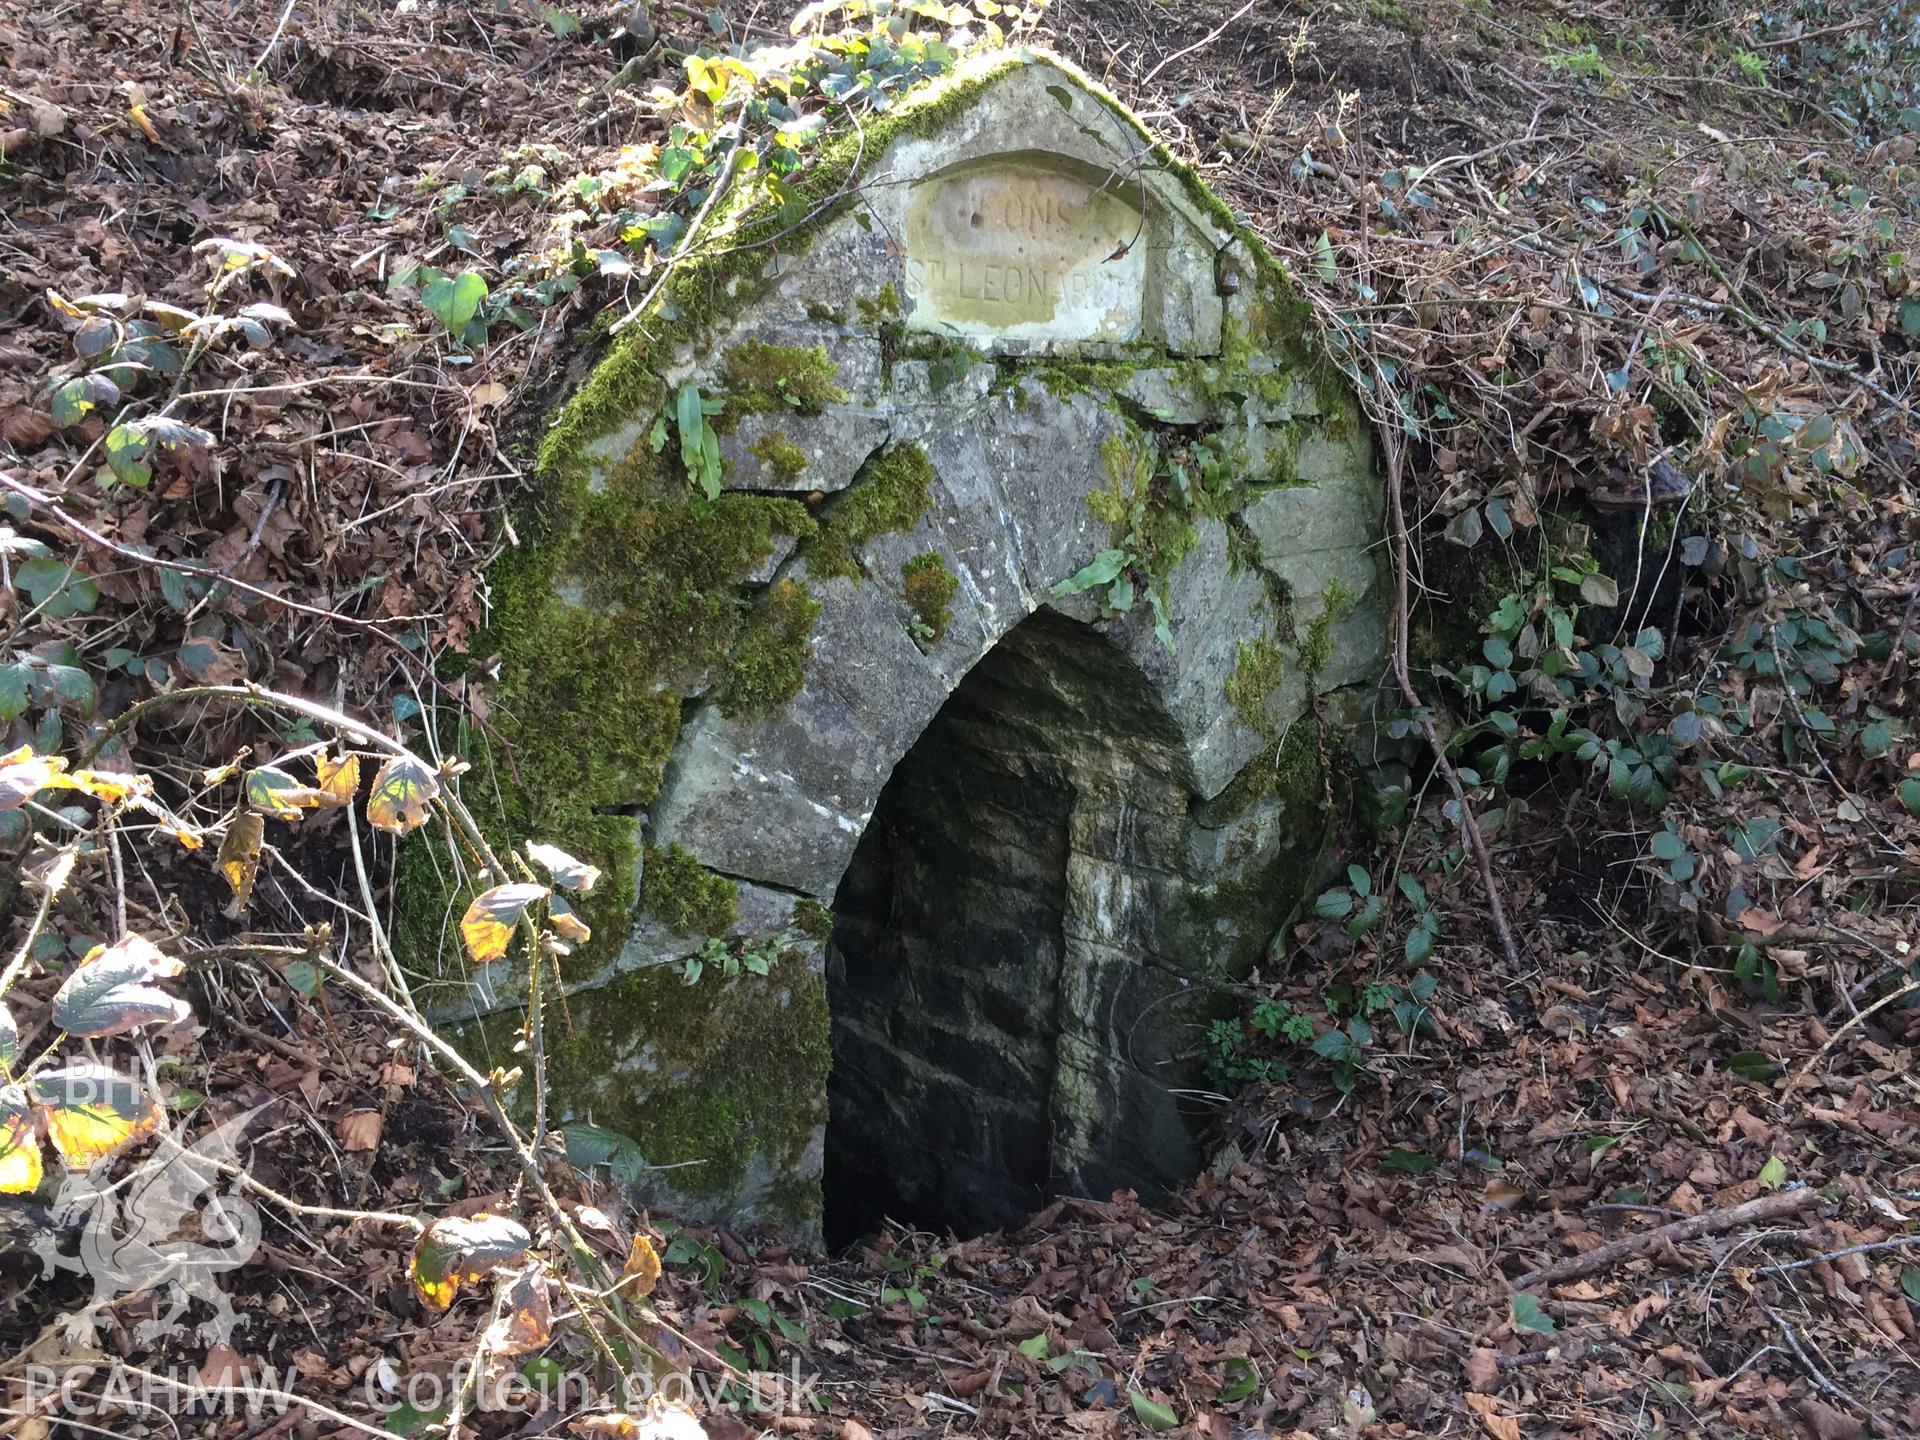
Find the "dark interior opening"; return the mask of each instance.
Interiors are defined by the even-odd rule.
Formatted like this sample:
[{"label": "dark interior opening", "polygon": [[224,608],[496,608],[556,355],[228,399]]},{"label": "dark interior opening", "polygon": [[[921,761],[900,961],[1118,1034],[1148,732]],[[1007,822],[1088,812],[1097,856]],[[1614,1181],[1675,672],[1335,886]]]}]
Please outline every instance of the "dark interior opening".
[{"label": "dark interior opening", "polygon": [[1077,831],[1126,834],[1140,820],[1185,819],[1186,794],[1168,775],[1178,740],[1160,702],[1137,667],[1113,644],[1085,625],[1042,610],[1018,626],[973,668],[893,772],[838,890],[827,958],[833,1050],[824,1174],[826,1238],[838,1246],[872,1233],[887,1219],[963,1236],[1018,1224],[1052,1195],[1084,1182],[1061,1172],[1056,1132],[1078,1123],[1055,1106],[1056,1067],[1062,1060],[1063,967],[1104,964],[1071,911],[1069,868]]}]

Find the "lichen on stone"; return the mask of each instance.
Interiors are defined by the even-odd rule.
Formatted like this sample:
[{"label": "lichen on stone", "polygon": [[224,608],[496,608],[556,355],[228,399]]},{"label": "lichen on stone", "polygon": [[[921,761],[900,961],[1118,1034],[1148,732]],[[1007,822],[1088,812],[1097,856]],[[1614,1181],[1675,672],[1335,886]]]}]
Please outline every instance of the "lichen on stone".
[{"label": "lichen on stone", "polygon": [[943,639],[952,618],[951,604],[958,587],[958,581],[937,551],[926,551],[903,563],[901,570],[904,597],[919,627],[914,636],[929,646],[937,644]]},{"label": "lichen on stone", "polygon": [[864,475],[833,503],[816,538],[804,548],[811,574],[859,579],[859,555],[867,543],[880,534],[907,531],[917,524],[928,508],[934,475],[924,451],[916,444],[892,446],[870,462]]}]

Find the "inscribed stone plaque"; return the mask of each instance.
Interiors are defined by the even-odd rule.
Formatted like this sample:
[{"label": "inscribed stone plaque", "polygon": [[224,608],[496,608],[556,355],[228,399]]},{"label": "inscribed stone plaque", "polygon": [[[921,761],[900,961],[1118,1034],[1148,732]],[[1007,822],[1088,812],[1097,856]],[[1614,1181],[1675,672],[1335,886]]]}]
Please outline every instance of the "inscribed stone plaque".
[{"label": "inscribed stone plaque", "polygon": [[1127,342],[1141,337],[1146,275],[1143,215],[1138,201],[1116,185],[1104,185],[1035,163],[1000,162],[932,178],[916,187],[908,204],[905,271],[910,329],[977,339]]}]

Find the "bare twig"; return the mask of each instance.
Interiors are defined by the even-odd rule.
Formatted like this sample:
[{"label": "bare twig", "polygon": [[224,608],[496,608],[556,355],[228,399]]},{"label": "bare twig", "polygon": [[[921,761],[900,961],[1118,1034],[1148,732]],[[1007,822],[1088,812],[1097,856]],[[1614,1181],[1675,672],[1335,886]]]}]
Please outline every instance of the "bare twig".
[{"label": "bare twig", "polygon": [[1657,1248],[1731,1230],[1749,1224],[1766,1223],[1816,1207],[1823,1199],[1818,1191],[1804,1187],[1762,1196],[1744,1203],[1707,1212],[1601,1245],[1590,1251],[1518,1276],[1511,1284],[1516,1292],[1590,1275]]}]

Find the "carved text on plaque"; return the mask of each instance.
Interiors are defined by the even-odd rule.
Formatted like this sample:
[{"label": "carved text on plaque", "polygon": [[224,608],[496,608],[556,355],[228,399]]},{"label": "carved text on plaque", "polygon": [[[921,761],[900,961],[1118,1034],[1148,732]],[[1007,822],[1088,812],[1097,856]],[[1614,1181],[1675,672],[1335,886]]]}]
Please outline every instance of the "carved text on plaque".
[{"label": "carved text on plaque", "polygon": [[1031,164],[1004,163],[935,178],[917,187],[908,207],[905,273],[910,325],[916,329],[980,337],[1125,341],[1139,338],[1145,273],[1142,212],[1116,187],[1103,188],[1073,175]]}]

